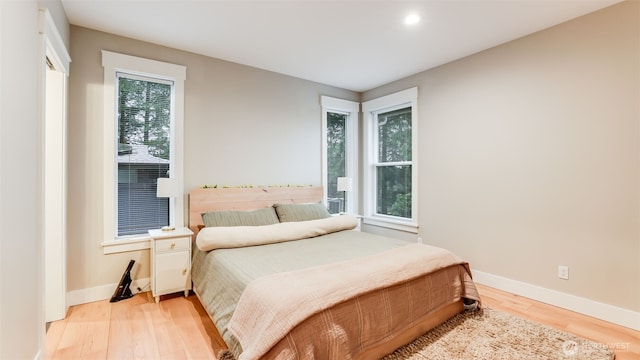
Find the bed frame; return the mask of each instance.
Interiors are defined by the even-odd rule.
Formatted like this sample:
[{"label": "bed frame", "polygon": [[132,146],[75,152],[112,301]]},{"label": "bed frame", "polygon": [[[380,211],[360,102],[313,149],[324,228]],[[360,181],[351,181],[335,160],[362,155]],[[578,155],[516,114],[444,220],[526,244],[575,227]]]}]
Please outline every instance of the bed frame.
[{"label": "bed frame", "polygon": [[284,186],[282,187],[229,188],[201,188],[193,190],[189,193],[189,228],[196,234],[203,225],[201,214],[208,211],[229,210],[254,210],[271,206],[277,203],[286,204],[320,202],[323,198],[323,188],[316,186]]}]

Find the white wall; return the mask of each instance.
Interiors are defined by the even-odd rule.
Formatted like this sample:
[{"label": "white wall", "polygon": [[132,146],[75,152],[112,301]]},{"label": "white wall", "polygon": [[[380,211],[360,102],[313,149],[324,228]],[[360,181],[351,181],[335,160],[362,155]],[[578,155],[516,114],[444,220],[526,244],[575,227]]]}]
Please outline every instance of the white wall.
[{"label": "white wall", "polygon": [[35,359],[42,354],[44,335],[42,264],[40,263],[42,247],[40,238],[42,225],[40,215],[40,181],[37,167],[39,146],[38,139],[40,89],[38,79],[39,72],[38,5],[36,1],[0,1],[0,219],[0,334],[0,359]]},{"label": "white wall", "polygon": [[[428,243],[448,248],[468,260],[473,268],[487,273],[636,312],[637,320],[640,304],[640,2],[627,1],[512,42],[364,93],[363,101],[414,86],[419,86],[419,212],[420,236]],[[557,276],[558,265],[570,266],[570,280],[560,280]]]}]

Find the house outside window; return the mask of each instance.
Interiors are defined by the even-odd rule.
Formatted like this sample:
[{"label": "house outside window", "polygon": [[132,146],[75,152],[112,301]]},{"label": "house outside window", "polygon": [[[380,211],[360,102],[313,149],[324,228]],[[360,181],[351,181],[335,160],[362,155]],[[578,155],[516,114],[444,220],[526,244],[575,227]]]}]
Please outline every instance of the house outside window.
[{"label": "house outside window", "polygon": [[[323,186],[325,194],[324,199],[330,213],[338,213],[343,212],[358,214],[357,193],[358,153],[357,128],[359,108],[359,104],[351,101],[322,96],[321,101],[322,108],[323,148]],[[349,178],[352,185],[352,191],[338,191],[338,178]]]},{"label": "house outside window", "polygon": [[125,236],[145,233],[150,229],[157,229],[169,223],[169,199],[156,197],[157,178],[169,176],[171,168],[170,150],[171,146],[171,102],[173,83],[147,78],[133,77],[125,73],[118,73],[118,103],[117,160],[118,164],[117,183],[117,236]]},{"label": "house outside window", "polygon": [[157,177],[168,177],[169,171],[169,160],[155,157],[148,154],[148,145],[132,145],[130,150],[126,152],[119,151],[118,155],[117,220],[117,236],[123,236],[141,234],[150,229],[156,229],[169,224],[169,199],[156,197],[157,183]]},{"label": "house outside window", "polygon": [[183,227],[184,200],[182,196],[168,199],[156,197],[157,179],[163,177],[174,177],[182,190],[183,154],[183,123],[184,81],[186,77],[186,68],[182,66],[110,52],[102,51],[104,73],[104,182],[103,195],[105,212],[104,221],[104,238],[102,242],[105,253],[144,249],[149,247],[149,238],[147,230],[159,228],[170,223]]},{"label": "house outside window", "polygon": [[416,233],[418,228],[417,219],[417,87],[365,102],[363,108],[365,124],[364,177],[364,187],[365,223]]}]

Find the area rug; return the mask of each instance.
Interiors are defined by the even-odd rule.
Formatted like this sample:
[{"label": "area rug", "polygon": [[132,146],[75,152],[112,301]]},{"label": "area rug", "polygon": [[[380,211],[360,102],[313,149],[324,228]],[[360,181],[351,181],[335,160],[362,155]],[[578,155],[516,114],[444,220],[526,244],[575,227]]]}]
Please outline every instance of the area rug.
[{"label": "area rug", "polygon": [[383,360],[414,360],[423,359],[436,360],[440,359],[473,360],[485,359],[498,360],[504,359],[541,360],[555,359],[568,360],[614,360],[614,354],[606,345],[593,342],[535,322],[489,308],[485,308],[474,311],[466,311],[457,315],[409,344],[384,357]]}]

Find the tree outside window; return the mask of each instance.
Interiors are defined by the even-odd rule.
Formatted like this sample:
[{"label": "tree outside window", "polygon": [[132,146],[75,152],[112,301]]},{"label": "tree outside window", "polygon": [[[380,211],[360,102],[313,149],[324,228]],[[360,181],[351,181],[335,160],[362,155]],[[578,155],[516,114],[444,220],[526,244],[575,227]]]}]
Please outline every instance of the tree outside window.
[{"label": "tree outside window", "polygon": [[411,175],[412,145],[412,132],[411,106],[396,110],[377,114],[377,126],[378,162],[376,166],[377,193],[376,198],[376,212],[380,214],[407,218],[411,218],[411,191],[412,179]]},{"label": "tree outside window", "polygon": [[327,112],[327,165],[327,202],[328,208],[331,213],[338,213],[346,209],[346,199],[344,193],[337,191],[337,177],[345,177],[346,171],[345,164],[346,156],[346,125],[347,115],[334,112]]},{"label": "tree outside window", "polygon": [[149,229],[157,228],[169,223],[169,199],[156,197],[157,177],[168,177],[170,166],[170,145],[172,85],[164,82],[118,74],[118,110],[117,114],[118,124],[117,139],[118,185],[117,190],[118,236],[134,235],[144,233]]}]

